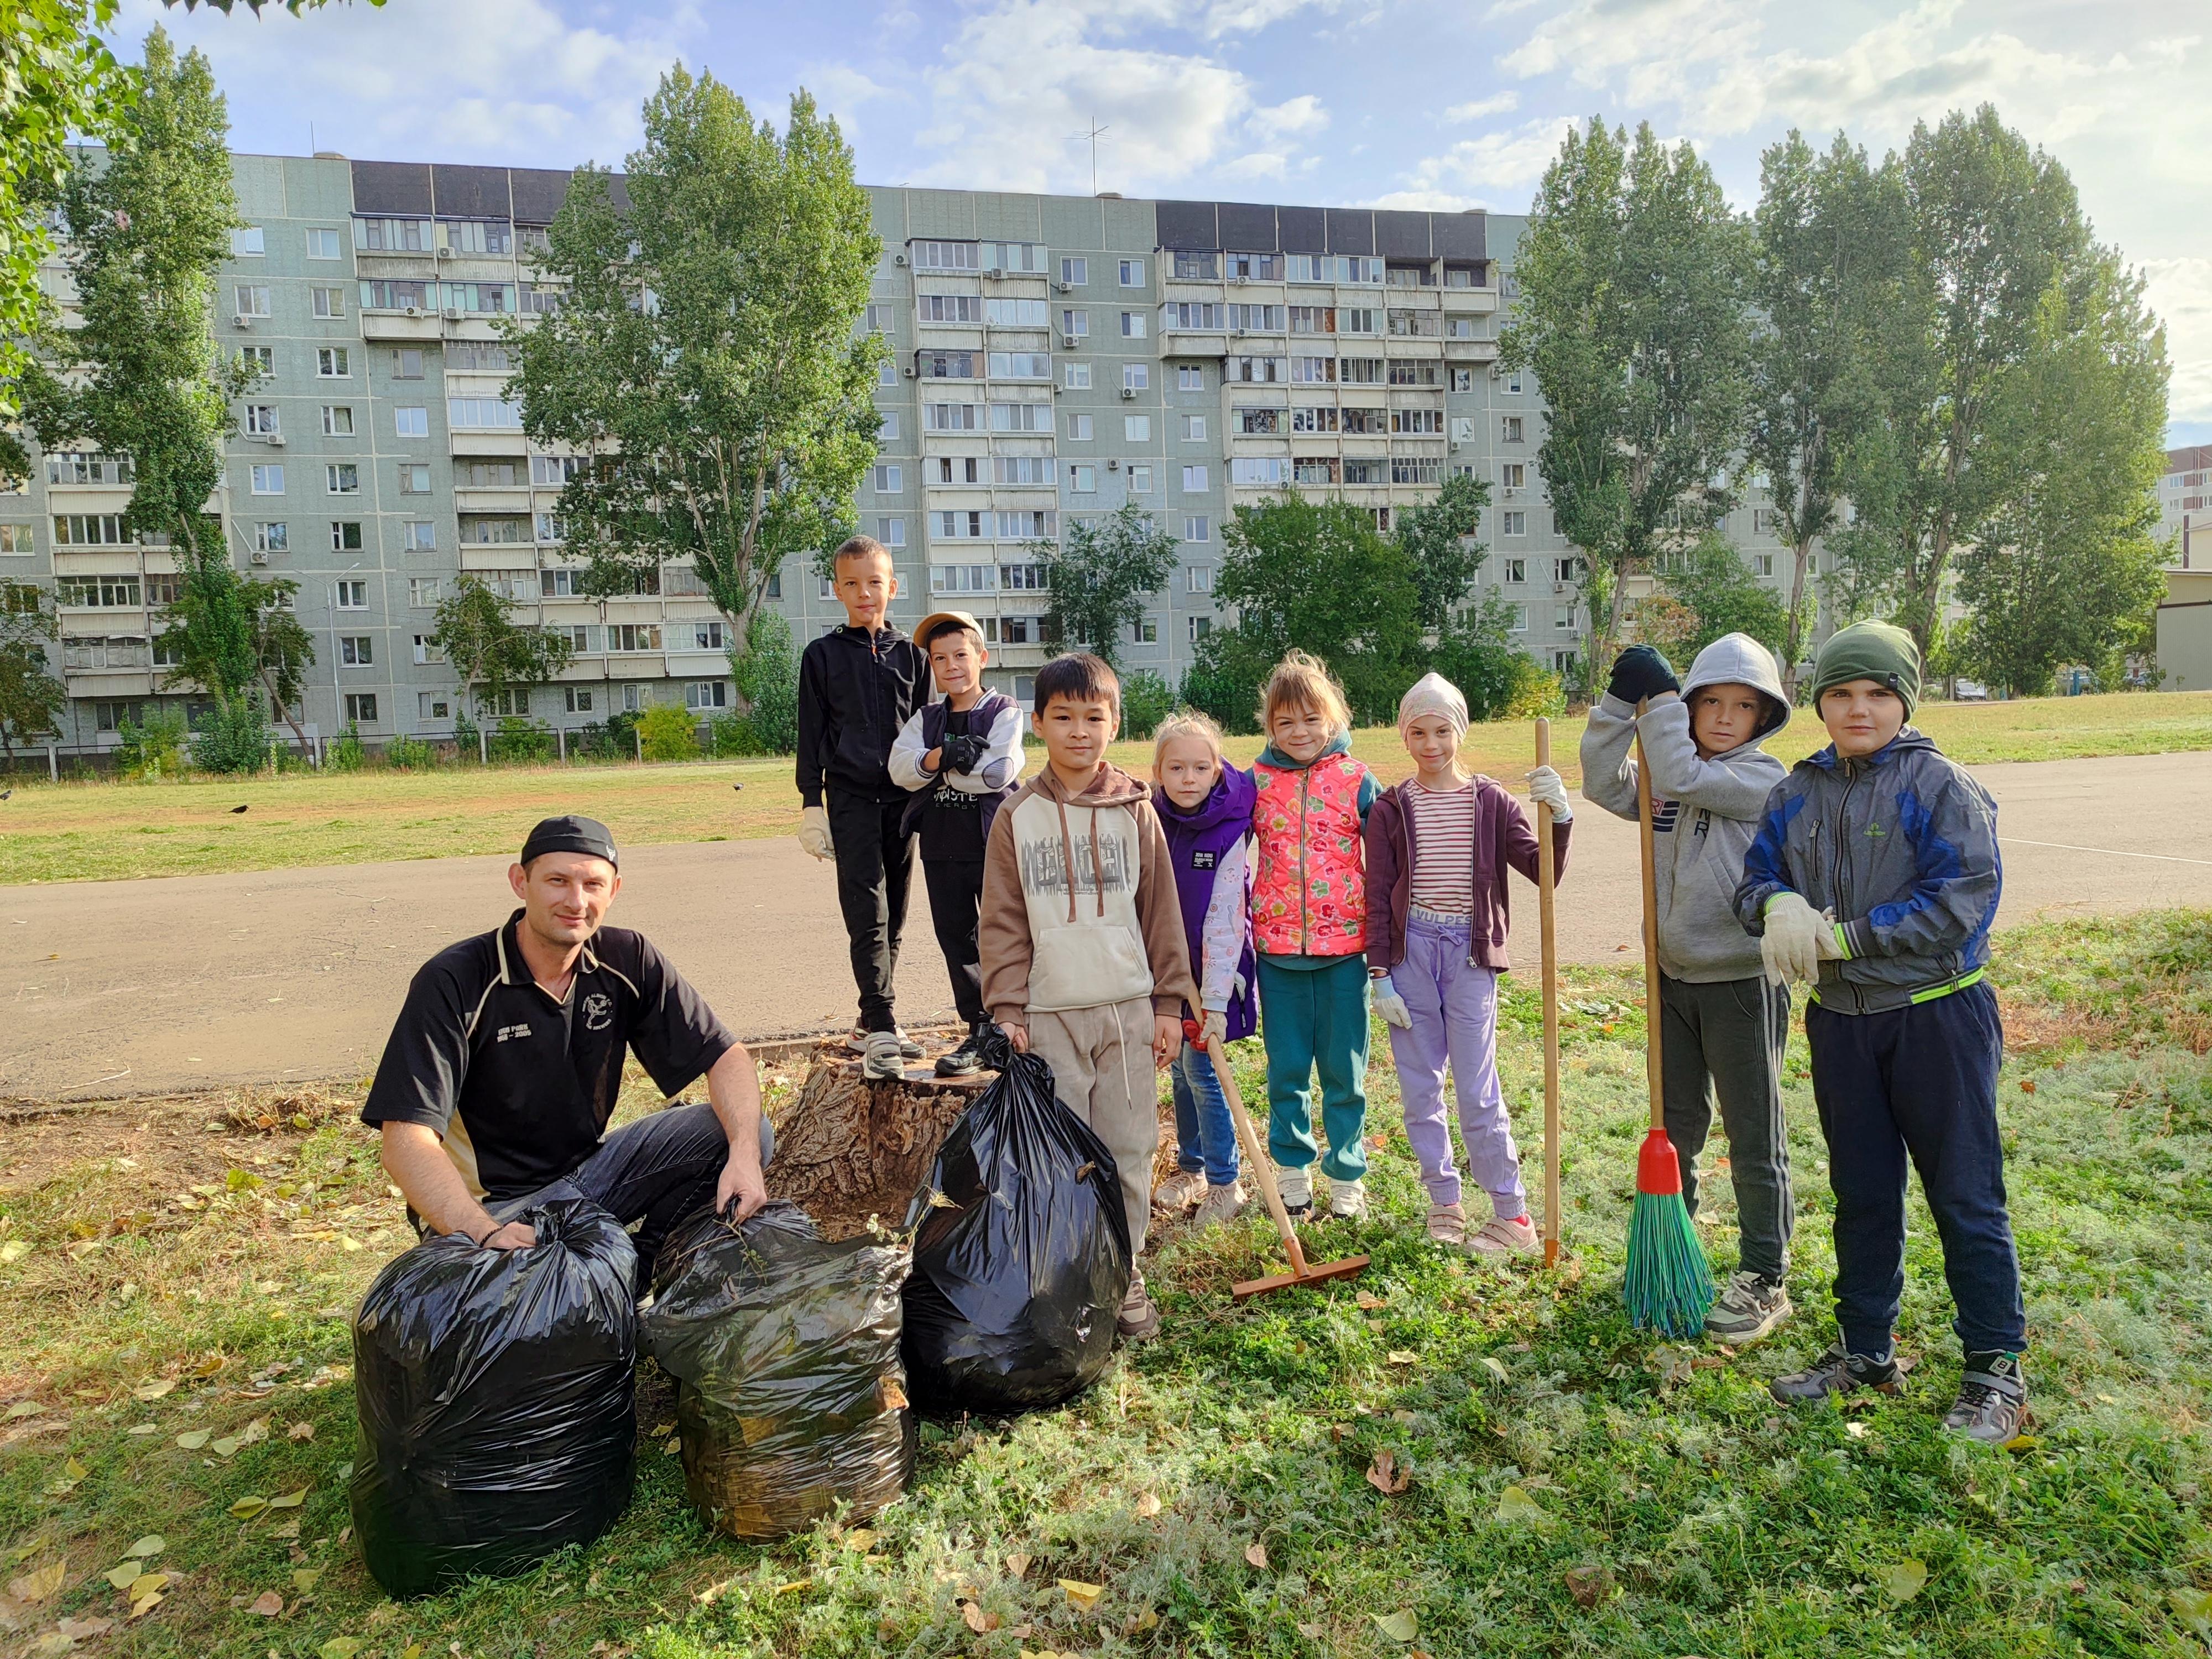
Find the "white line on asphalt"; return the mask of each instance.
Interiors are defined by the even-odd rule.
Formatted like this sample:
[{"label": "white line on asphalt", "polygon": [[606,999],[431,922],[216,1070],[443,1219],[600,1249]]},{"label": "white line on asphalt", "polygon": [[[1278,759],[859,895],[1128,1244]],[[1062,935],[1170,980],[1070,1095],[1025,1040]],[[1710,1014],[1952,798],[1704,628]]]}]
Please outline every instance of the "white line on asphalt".
[{"label": "white line on asphalt", "polygon": [[2033,846],[2061,850],[2071,850],[2111,856],[2118,856],[2212,866],[2212,860],[2193,859],[2168,855],[2153,854],[2115,849],[2108,849],[2000,836],[1998,839],[2001,843]]}]

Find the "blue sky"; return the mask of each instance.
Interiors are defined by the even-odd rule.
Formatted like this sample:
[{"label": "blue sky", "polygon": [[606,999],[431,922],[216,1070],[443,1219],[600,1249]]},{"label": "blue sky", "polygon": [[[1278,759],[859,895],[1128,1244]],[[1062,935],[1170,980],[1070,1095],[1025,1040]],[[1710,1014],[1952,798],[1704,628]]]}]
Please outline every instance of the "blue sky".
[{"label": "blue sky", "polygon": [[2100,234],[2145,270],[2175,358],[2172,442],[2212,442],[2212,12],[2201,1],[1842,0],[1819,8],[1759,0],[995,0],[916,4],[819,0],[801,7],[692,0],[645,6],[587,0],[399,0],[257,20],[126,0],[118,39],[134,42],[155,20],[210,52],[228,94],[239,149],[301,154],[313,145],[362,157],[560,166],[619,160],[636,141],[638,105],[672,61],[710,69],[769,118],[804,84],[842,120],[866,182],[1088,192],[1092,146],[1076,135],[1100,122],[1097,187],[1130,194],[1522,210],[1565,123],[1594,113],[1695,141],[1741,204],[1755,197],[1759,149],[1793,125],[1822,136],[1840,125],[1876,150],[1901,143],[1915,120],[1985,100],[2067,163]]}]

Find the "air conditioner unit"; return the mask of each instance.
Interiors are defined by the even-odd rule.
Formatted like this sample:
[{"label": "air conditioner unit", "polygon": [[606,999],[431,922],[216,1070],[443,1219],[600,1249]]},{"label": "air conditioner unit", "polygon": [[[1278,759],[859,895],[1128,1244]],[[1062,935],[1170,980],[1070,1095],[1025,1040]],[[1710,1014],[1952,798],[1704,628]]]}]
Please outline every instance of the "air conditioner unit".
[{"label": "air conditioner unit", "polygon": [[1243,285],[1249,281],[1249,276],[1244,274],[1236,274],[1231,278],[1231,282],[1237,285]]},{"label": "air conditioner unit", "polygon": [[1072,291],[1072,284],[1063,281],[1054,281],[1053,284],[1054,290],[1058,293],[1066,294]]},{"label": "air conditioner unit", "polygon": [[444,319],[449,321],[459,321],[465,314],[459,307],[446,307],[442,313]]},{"label": "air conditioner unit", "polygon": [[1118,459],[1109,459],[1107,464],[1107,467],[1109,471],[1117,471],[1121,469]]},{"label": "air conditioner unit", "polygon": [[904,377],[909,379],[918,378],[918,368],[912,364],[904,366],[902,372]]},{"label": "air conditioner unit", "polygon": [[1080,337],[1072,334],[1063,334],[1061,337],[1062,349],[1066,350],[1078,349]]},{"label": "air conditioner unit", "polygon": [[1134,388],[1125,386],[1121,389],[1121,396],[1122,399],[1133,401],[1136,398],[1137,393]]},{"label": "air conditioner unit", "polygon": [[1462,447],[1462,441],[1453,441],[1449,444],[1449,452],[1454,453],[1460,453]]},{"label": "air conditioner unit", "polygon": [[1233,327],[1230,331],[1232,336],[1240,337],[1244,335],[1249,331],[1243,326]]},{"label": "air conditioner unit", "polygon": [[1564,593],[1568,591],[1568,583],[1556,580],[1553,585],[1553,592],[1556,594]]},{"label": "air conditioner unit", "polygon": [[440,246],[435,249],[435,258],[441,260],[450,259],[455,257],[454,250],[448,246]]},{"label": "air conditioner unit", "polygon": [[234,319],[234,326],[241,330],[251,330],[253,320],[252,315],[246,313],[238,313]]},{"label": "air conditioner unit", "polygon": [[419,318],[422,313],[422,308],[416,305],[410,305],[404,307],[404,314],[410,319]]},{"label": "air conditioner unit", "polygon": [[265,441],[270,447],[281,448],[285,447],[286,441],[281,434],[266,434]]},{"label": "air conditioner unit", "polygon": [[266,565],[269,562],[269,553],[264,550],[257,548],[250,551],[250,562],[254,565]]},{"label": "air conditioner unit", "polygon": [[1001,278],[1005,274],[1003,268],[997,265],[983,268],[981,273],[983,276],[994,278]]}]

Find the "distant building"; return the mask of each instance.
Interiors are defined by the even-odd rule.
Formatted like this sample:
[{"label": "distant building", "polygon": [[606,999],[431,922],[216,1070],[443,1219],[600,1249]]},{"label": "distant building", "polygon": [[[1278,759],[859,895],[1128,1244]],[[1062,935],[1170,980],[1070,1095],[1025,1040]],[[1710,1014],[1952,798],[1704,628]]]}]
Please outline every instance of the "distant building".
[{"label": "distant building", "polygon": [[2175,544],[2171,565],[2180,569],[2212,569],[2212,444],[2172,448],[2166,452],[2166,469],[2155,489],[2160,519],[2154,534],[2161,542],[2172,537]]}]

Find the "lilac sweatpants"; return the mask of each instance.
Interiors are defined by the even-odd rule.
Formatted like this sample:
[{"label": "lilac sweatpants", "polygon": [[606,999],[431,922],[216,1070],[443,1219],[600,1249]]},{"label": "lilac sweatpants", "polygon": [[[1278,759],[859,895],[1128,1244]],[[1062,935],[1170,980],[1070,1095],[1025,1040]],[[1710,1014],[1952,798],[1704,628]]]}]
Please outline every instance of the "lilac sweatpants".
[{"label": "lilac sweatpants", "polygon": [[1408,918],[1405,959],[1389,972],[1392,983],[1410,1010],[1412,1028],[1387,1027],[1401,1086],[1406,1129],[1433,1205],[1460,1202],[1462,1182],[1454,1162],[1444,1093],[1447,1061],[1454,1081],[1470,1176],[1490,1194],[1496,1216],[1508,1220],[1527,1213],[1518,1157],[1496,1068],[1496,972],[1469,963],[1470,932],[1468,923],[1444,923],[1418,912]]}]

